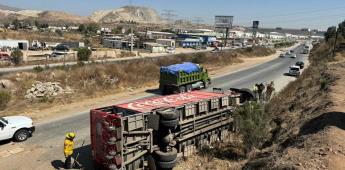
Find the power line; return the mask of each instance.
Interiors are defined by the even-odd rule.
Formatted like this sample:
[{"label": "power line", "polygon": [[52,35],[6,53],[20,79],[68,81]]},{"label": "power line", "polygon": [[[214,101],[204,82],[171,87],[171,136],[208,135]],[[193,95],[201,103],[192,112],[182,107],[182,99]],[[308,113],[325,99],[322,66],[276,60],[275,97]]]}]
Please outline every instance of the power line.
[{"label": "power line", "polygon": [[203,21],[204,23],[204,20],[200,17],[195,17],[193,21],[194,21],[197,26],[198,28]]},{"label": "power line", "polygon": [[172,24],[175,19],[175,18],[177,15],[175,14],[175,10],[163,10],[163,13],[160,15],[162,15],[164,20],[169,24]]}]

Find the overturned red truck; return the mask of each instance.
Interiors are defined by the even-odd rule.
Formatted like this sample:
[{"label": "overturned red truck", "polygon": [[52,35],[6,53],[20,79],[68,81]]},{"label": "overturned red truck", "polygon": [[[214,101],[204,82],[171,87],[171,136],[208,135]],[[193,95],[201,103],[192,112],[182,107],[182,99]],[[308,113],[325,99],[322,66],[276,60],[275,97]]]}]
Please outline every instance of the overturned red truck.
[{"label": "overturned red truck", "polygon": [[233,128],[233,121],[232,114],[237,105],[240,101],[240,94],[230,90],[225,92],[219,90],[212,92],[193,91],[186,93],[172,95],[147,98],[127,103],[96,109],[90,110],[91,122],[91,137],[92,153],[95,164],[98,169],[109,169],[113,170],[120,169],[130,170],[139,169],[172,169],[176,164],[178,157],[188,156],[204,146],[217,141],[226,139]]}]

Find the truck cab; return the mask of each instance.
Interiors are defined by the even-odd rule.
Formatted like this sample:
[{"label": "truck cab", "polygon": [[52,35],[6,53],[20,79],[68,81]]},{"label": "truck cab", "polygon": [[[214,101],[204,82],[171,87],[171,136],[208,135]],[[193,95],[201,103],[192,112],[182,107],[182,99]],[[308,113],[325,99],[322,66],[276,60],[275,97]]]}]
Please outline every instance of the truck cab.
[{"label": "truck cab", "polygon": [[13,139],[18,142],[21,142],[27,140],[32,134],[35,130],[32,119],[29,118],[24,116],[9,116],[7,117],[0,117],[0,141],[4,140]]}]

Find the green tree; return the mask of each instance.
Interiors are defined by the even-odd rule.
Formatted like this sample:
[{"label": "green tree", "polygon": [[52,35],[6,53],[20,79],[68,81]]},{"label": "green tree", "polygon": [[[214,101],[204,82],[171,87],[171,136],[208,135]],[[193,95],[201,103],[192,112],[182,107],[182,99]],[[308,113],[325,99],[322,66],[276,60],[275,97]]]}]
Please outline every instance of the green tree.
[{"label": "green tree", "polygon": [[80,24],[82,25],[79,25],[78,31],[82,33],[85,33],[86,31],[86,26],[84,24]]},{"label": "green tree", "polygon": [[62,30],[58,29],[57,31],[56,29],[56,33],[61,37],[63,37],[64,34]]},{"label": "green tree", "polygon": [[39,21],[35,20],[34,23],[34,24],[38,29],[40,26],[40,25]]},{"label": "green tree", "polygon": [[21,50],[17,48],[18,49],[14,49],[16,50],[12,51],[11,55],[11,59],[12,63],[14,63],[16,65],[20,65],[22,63],[23,59],[23,54]]},{"label": "green tree", "polygon": [[92,53],[92,51],[87,48],[80,48],[77,53],[78,61],[88,61]]},{"label": "green tree", "polygon": [[14,29],[17,30],[20,28],[20,21],[17,19],[16,19],[12,21],[12,25],[14,25]]},{"label": "green tree", "polygon": [[325,33],[324,32],[324,36],[327,43],[330,39],[331,39],[335,37],[336,33],[336,27],[334,26],[330,27],[329,27]]},{"label": "green tree", "polygon": [[87,32],[90,33],[97,33],[97,32],[100,28],[101,27],[97,24],[95,23],[91,23],[87,25]]},{"label": "green tree", "polygon": [[341,22],[338,26],[338,33],[343,37],[345,37],[345,21]]}]

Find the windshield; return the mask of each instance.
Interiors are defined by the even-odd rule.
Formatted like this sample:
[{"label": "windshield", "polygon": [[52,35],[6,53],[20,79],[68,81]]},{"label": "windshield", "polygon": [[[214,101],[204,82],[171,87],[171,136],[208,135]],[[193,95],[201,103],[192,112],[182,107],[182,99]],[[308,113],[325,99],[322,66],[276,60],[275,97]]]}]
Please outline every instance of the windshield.
[{"label": "windshield", "polygon": [[5,118],[1,117],[0,116],[0,120],[5,123],[8,124],[8,122]]},{"label": "windshield", "polygon": [[291,68],[291,70],[295,71],[299,71],[299,68]]}]

